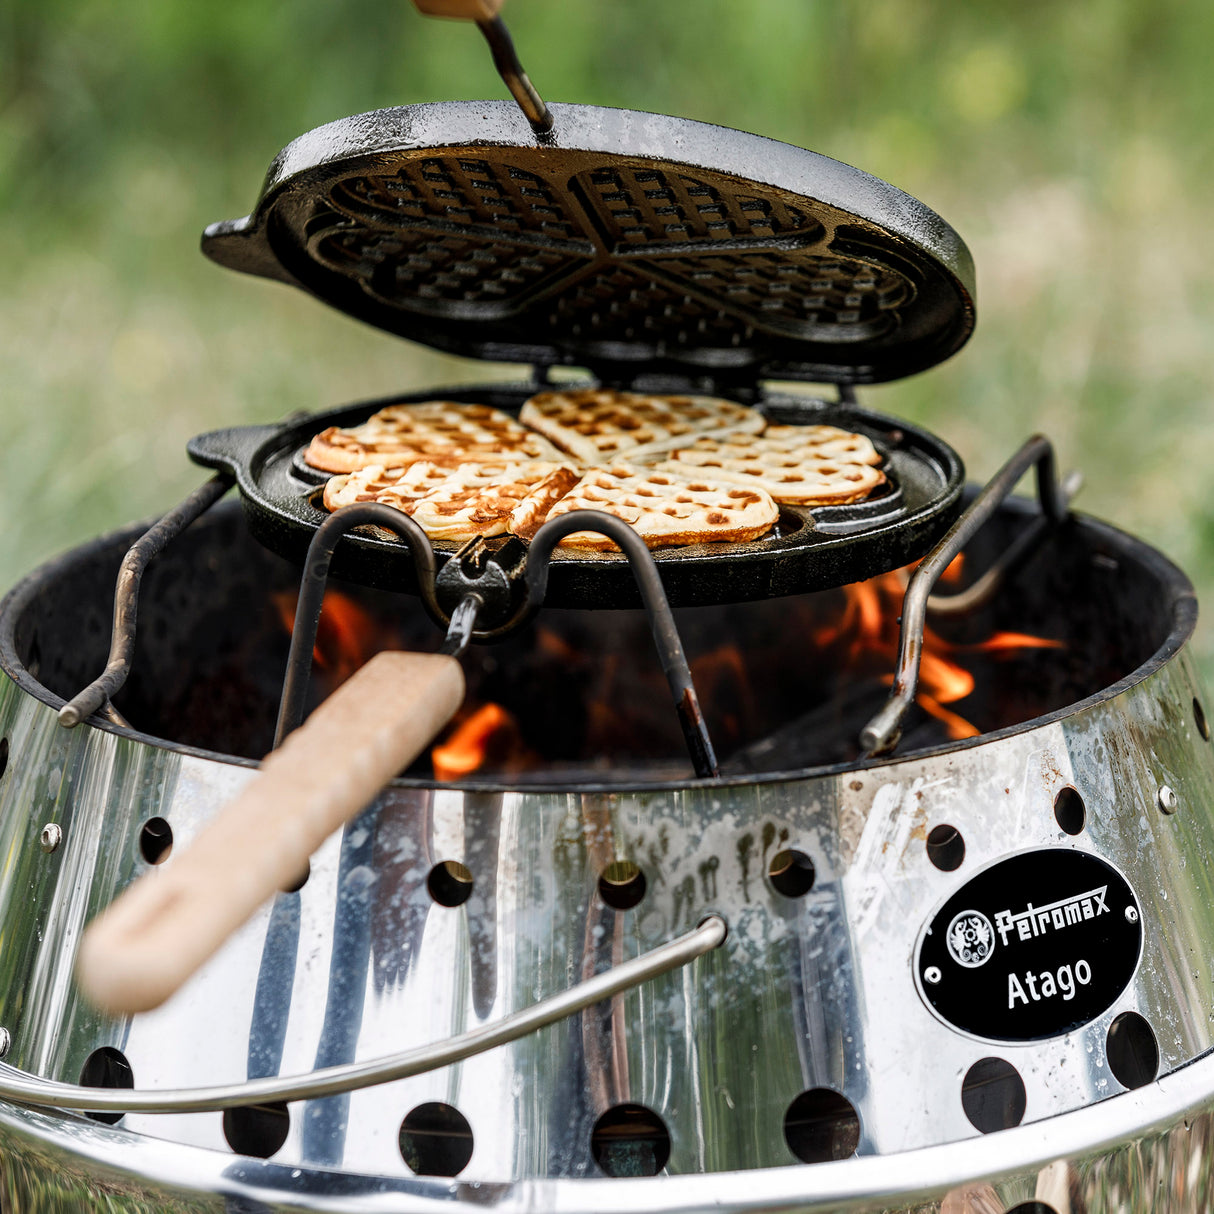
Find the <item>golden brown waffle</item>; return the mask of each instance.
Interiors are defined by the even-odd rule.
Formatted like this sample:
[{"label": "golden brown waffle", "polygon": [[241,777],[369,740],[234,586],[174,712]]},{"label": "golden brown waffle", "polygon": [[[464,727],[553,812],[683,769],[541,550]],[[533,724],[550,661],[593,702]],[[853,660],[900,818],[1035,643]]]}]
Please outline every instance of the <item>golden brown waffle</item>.
[{"label": "golden brown waffle", "polygon": [[[602,510],[628,522],[651,549],[709,542],[743,542],[759,538],[775,524],[779,510],[769,494],[761,489],[743,488],[694,471],[690,477],[621,464],[586,472],[574,489],[549,512],[549,519],[577,509]],[[606,551],[617,547],[610,539],[592,532],[576,532],[562,540],[562,545]]]},{"label": "golden brown waffle", "polygon": [[406,513],[412,513],[412,506],[433,489],[438,487],[451,473],[451,469],[426,461],[419,461],[406,468],[374,465],[349,474],[333,476],[325,485],[323,499],[325,508],[331,512],[353,503],[378,501],[395,507]]},{"label": "golden brown waffle", "polygon": [[453,470],[423,460],[406,469],[372,468],[332,479],[324,494],[325,506],[332,510],[355,501],[375,500],[395,507],[414,518],[431,539],[462,543],[476,536],[493,536],[509,531],[531,535],[553,505],[578,481],[578,474],[563,465],[547,461],[464,464]]},{"label": "golden brown waffle", "polygon": [[627,459],[631,451],[684,436],[690,441],[700,434],[727,429],[755,434],[763,430],[766,420],[756,410],[722,399],[694,396],[655,396],[605,389],[573,389],[543,392],[529,399],[520,412],[520,420],[584,463],[601,464],[617,458]]},{"label": "golden brown waffle", "polygon": [[[866,436],[828,425],[770,425],[759,435],[706,436],[680,449],[691,453],[708,452],[743,458],[772,453],[795,455],[811,460],[832,459],[848,463],[881,464],[882,456]],[[678,458],[687,460],[687,456],[681,453]]]},{"label": "golden brown waffle", "polygon": [[849,463],[839,459],[811,458],[795,452],[790,454],[776,450],[756,451],[744,456],[699,449],[676,451],[672,459],[658,463],[655,468],[677,475],[699,472],[725,482],[763,490],[778,502],[811,507],[854,503],[870,496],[887,479],[881,470],[865,463]]},{"label": "golden brown waffle", "polygon": [[347,428],[330,427],[313,437],[304,457],[308,464],[326,471],[349,472],[372,466],[406,466],[418,460],[426,460],[453,468],[462,463],[549,460],[557,463],[564,457],[546,440],[505,413],[485,405],[432,401],[419,404],[386,406],[359,426]]}]

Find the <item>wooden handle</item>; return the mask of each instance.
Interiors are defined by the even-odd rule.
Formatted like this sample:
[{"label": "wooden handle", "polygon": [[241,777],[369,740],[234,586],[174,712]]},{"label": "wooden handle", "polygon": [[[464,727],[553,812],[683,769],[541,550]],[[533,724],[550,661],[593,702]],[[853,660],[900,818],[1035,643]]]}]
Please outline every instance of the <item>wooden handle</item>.
[{"label": "wooden handle", "polygon": [[117,1015],[146,1011],[163,1003],[270,897],[296,879],[325,838],[368,805],[385,784],[416,758],[454,714],[464,696],[464,680],[459,662],[444,655],[381,652],[325,700],[306,722],[265,759],[258,775],[179,853],[131,885],[84,933],[75,971],[82,991],[101,1009]]},{"label": "wooden handle", "polygon": [[498,15],[506,0],[413,0],[420,13],[428,15],[475,21],[489,21]]}]

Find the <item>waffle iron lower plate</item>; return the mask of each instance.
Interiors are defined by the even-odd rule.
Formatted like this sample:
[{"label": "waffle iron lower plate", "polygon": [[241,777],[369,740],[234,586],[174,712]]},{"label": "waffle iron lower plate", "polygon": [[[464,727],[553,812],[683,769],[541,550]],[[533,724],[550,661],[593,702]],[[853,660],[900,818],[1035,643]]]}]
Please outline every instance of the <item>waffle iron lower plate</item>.
[{"label": "waffle iron lower plate", "polygon": [[[831,424],[868,435],[882,453],[890,488],[882,495],[855,505],[813,509],[782,506],[779,522],[771,534],[749,543],[710,543],[653,552],[672,606],[689,606],[753,600],[825,589],[871,577],[922,557],[959,514],[965,470],[958,455],[938,437],[895,419],[852,406],[772,393],[756,402],[772,421],[791,424]],[[479,386],[436,390],[352,405],[279,425],[228,429],[202,434],[189,442],[189,456],[201,465],[227,471],[237,479],[251,532],[269,548],[301,565],[314,532],[327,515],[319,502],[326,474],[307,467],[301,455],[314,434],[327,427],[358,425],[384,405],[439,399],[484,403],[516,414],[535,386]],[[642,605],[627,559],[617,552],[576,552],[558,548],[553,557],[545,603],[554,607],[623,608]],[[417,592],[412,563],[402,542],[362,527],[340,541],[331,567],[334,576],[387,590]],[[439,566],[457,551],[458,544],[434,544]]]}]

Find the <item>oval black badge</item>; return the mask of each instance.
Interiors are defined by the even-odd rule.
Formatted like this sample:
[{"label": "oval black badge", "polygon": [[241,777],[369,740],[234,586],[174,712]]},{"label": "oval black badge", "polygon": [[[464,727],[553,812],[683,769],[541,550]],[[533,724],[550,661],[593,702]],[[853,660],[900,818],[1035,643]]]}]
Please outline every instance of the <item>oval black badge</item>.
[{"label": "oval black badge", "polygon": [[1090,854],[1066,849],[1048,849],[1019,854],[988,867],[957,891],[934,915],[920,940],[916,962],[917,984],[926,1002],[946,1023],[975,1036],[998,1041],[1031,1041],[1064,1034],[1096,1018],[1120,996],[1136,971],[1142,951],[1141,911],[1131,887],[1114,868]]}]

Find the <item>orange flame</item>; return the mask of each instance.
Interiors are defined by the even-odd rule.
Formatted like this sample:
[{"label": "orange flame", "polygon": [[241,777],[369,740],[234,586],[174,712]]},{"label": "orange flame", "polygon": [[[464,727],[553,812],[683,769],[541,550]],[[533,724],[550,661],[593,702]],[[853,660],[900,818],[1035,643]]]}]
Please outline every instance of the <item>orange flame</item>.
[{"label": "orange flame", "polygon": [[[383,645],[382,631],[371,614],[351,597],[337,590],[326,590],[324,597],[313,653],[313,660],[317,668],[326,672],[331,690],[339,685],[364,665]],[[274,596],[275,605],[287,633],[293,632],[297,599],[296,594],[282,593]]]},{"label": "orange flame", "polygon": [[435,778],[441,781],[453,781],[471,775],[491,760],[505,763],[508,770],[516,770],[524,765],[526,753],[517,721],[505,708],[495,702],[487,702],[457,724],[446,741],[432,747],[431,756]]},{"label": "orange flame", "polygon": [[962,647],[970,652],[1012,652],[1028,648],[1065,648],[1064,643],[1057,640],[1013,632],[997,632],[985,641]]},{"label": "orange flame", "polygon": [[[1026,649],[1063,648],[1063,642],[1016,632],[998,632],[983,641],[972,643],[951,643],[928,628],[924,630],[917,701],[922,709],[943,724],[949,737],[955,740],[979,735],[980,730],[967,719],[943,706],[967,699],[975,689],[975,675],[957,658],[964,654],[1012,655]],[[816,630],[814,642],[830,644],[850,638],[849,653],[853,665],[863,657],[876,657],[893,664],[897,652],[899,615],[909,578],[909,567],[844,587],[845,605],[835,626]],[[940,582],[955,583],[962,579],[963,555],[957,556],[944,571]],[[883,678],[884,683],[892,684],[892,674]]]}]

